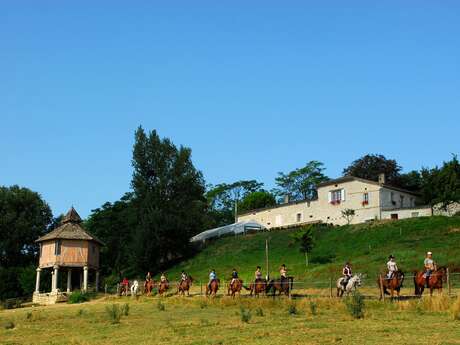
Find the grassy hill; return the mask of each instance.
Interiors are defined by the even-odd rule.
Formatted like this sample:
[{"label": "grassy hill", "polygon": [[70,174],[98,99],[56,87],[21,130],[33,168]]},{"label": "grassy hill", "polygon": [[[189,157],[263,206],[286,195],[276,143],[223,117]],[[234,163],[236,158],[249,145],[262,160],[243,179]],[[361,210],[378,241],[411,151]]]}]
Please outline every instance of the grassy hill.
[{"label": "grassy hill", "polygon": [[169,279],[176,279],[179,275],[183,268],[196,279],[206,281],[209,268],[215,268],[219,277],[228,278],[234,266],[244,280],[252,279],[256,266],[261,265],[265,275],[265,240],[269,238],[270,248],[270,276],[278,276],[278,268],[283,262],[287,265],[289,272],[299,280],[315,278],[320,279],[328,279],[339,274],[345,261],[350,260],[355,272],[361,272],[373,276],[384,270],[388,255],[394,254],[401,269],[407,272],[422,268],[425,251],[429,250],[433,252],[435,261],[440,265],[447,265],[451,267],[460,267],[460,217],[443,217],[439,216],[336,227],[327,227],[315,231],[315,246],[310,256],[310,265],[306,269],[304,256],[299,250],[299,246],[290,235],[296,230],[267,232],[219,239],[210,244],[194,257],[178,265],[167,272]]}]

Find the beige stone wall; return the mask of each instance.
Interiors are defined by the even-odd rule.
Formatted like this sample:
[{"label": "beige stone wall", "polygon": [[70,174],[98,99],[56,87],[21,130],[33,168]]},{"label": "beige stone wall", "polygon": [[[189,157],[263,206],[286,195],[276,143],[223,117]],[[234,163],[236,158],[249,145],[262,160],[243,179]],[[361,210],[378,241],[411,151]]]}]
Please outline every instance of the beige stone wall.
[{"label": "beige stone wall", "polygon": [[382,219],[395,219],[391,217],[393,216],[391,215],[397,215],[397,219],[401,219],[410,218],[416,217],[431,216],[431,208],[429,207],[422,207],[416,208],[418,207],[414,208],[408,208],[402,209],[386,210],[382,211]]},{"label": "beige stone wall", "polygon": [[381,205],[383,209],[398,208],[411,208],[415,207],[416,197],[408,193],[393,190],[383,187],[381,191]]},{"label": "beige stone wall", "polygon": [[433,208],[433,214],[436,215],[452,216],[457,213],[460,212],[460,203],[453,203],[447,207],[447,210],[444,210],[439,207],[442,205],[435,205]]}]

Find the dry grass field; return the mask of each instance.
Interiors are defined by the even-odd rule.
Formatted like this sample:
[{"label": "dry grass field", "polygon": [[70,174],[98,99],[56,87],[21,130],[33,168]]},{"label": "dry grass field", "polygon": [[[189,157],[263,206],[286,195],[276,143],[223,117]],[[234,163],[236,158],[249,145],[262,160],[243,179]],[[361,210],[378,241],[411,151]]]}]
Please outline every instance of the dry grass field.
[{"label": "dry grass field", "polygon": [[[455,320],[454,311],[460,319],[460,300],[441,295],[431,298],[398,302],[365,300],[364,319],[355,319],[349,314],[343,301],[335,298],[302,299],[240,298],[219,297],[212,299],[201,297],[181,297],[175,296],[164,298],[103,297],[84,304],[63,304],[45,307],[35,307],[0,311],[0,344],[212,344],[385,344],[460,344],[460,320]],[[122,307],[126,304],[130,305],[126,315],[122,315],[118,323],[114,323],[106,309],[116,305]]]}]

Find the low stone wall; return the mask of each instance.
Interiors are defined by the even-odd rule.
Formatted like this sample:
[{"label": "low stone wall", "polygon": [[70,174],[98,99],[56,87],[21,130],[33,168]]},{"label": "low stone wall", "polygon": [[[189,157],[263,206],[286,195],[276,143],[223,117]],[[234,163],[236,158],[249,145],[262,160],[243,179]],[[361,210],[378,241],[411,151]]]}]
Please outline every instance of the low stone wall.
[{"label": "low stone wall", "polygon": [[51,292],[49,293],[34,293],[33,295],[32,302],[35,304],[45,305],[49,305],[68,301],[68,296],[66,293],[58,292]]},{"label": "low stone wall", "polygon": [[427,207],[418,207],[414,208],[393,209],[389,210],[382,210],[381,217],[382,215],[382,219],[392,219],[392,214],[397,214],[399,219],[412,218],[416,217],[431,216],[431,208]]}]

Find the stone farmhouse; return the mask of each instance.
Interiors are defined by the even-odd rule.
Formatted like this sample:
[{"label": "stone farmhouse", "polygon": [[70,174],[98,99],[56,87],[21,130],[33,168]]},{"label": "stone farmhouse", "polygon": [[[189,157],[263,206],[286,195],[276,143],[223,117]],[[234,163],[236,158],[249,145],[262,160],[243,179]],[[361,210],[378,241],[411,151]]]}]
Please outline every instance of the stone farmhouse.
[{"label": "stone farmhouse", "polygon": [[289,202],[271,207],[251,211],[238,216],[238,221],[256,221],[268,229],[290,227],[311,223],[325,223],[337,225],[347,224],[347,219],[341,214],[344,209],[353,209],[355,214],[349,223],[353,224],[385,219],[399,219],[432,215],[432,209],[428,206],[418,206],[419,194],[385,184],[385,175],[381,174],[378,182],[351,176],[347,176],[321,183],[317,187],[318,196],[316,200]]}]

